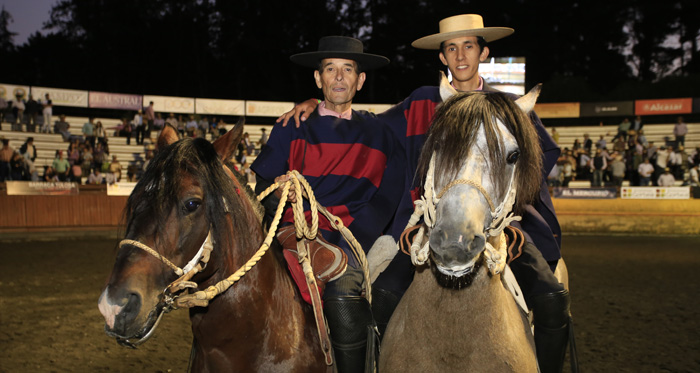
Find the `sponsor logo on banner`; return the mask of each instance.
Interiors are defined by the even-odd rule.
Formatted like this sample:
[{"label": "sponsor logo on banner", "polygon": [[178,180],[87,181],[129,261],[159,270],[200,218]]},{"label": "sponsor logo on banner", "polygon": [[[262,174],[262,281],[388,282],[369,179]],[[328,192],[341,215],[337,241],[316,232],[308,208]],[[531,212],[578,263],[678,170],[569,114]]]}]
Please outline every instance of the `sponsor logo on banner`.
[{"label": "sponsor logo on banner", "polygon": [[209,99],[205,99],[195,98],[195,112],[198,114],[233,115],[238,116],[245,115],[245,101],[241,100],[231,100]]},{"label": "sponsor logo on banner", "polygon": [[151,101],[154,102],[154,109],[156,112],[179,113],[184,113],[191,114],[195,112],[195,98],[166,96],[147,96],[143,96],[143,105],[144,107],[148,106]]},{"label": "sponsor logo on banner", "polygon": [[25,86],[0,83],[0,96],[8,101],[15,100],[18,95],[23,99],[27,99],[28,94],[30,90],[30,86]]},{"label": "sponsor logo on banner", "polygon": [[133,189],[137,183],[133,182],[121,182],[117,183],[111,184],[107,186],[107,196],[129,196],[133,190]]},{"label": "sponsor logo on banner", "polygon": [[84,91],[63,89],[40,87],[31,86],[31,93],[36,100],[44,100],[47,93],[49,94],[54,106],[61,106],[84,107],[88,107],[88,91]]},{"label": "sponsor logo on banner", "polygon": [[294,107],[294,103],[290,102],[277,102],[255,101],[246,101],[246,115],[250,116],[271,117],[277,117],[292,109]]},{"label": "sponsor logo on banner", "polygon": [[576,118],[580,117],[580,103],[576,102],[572,103],[551,103],[535,104],[535,110],[537,114],[540,118]]},{"label": "sponsor logo on banner", "polygon": [[94,108],[109,108],[114,109],[137,110],[142,109],[142,103],[143,101],[142,96],[138,95],[123,94],[119,94],[89,91],[89,107]]},{"label": "sponsor logo on banner", "polygon": [[616,188],[572,188],[556,187],[552,189],[554,198],[577,199],[612,199],[616,198],[617,192]]},{"label": "sponsor logo on banner", "polygon": [[623,187],[621,190],[621,198],[626,199],[690,199],[690,187]]},{"label": "sponsor logo on banner", "polygon": [[20,181],[6,181],[7,195],[75,195],[79,194],[78,184],[75,182],[42,182]]},{"label": "sponsor logo on banner", "polygon": [[357,104],[353,103],[352,105],[352,109],[357,110],[364,110],[375,114],[379,114],[384,112],[392,107],[394,105],[386,104]]},{"label": "sponsor logo on banner", "polygon": [[669,99],[647,100],[637,100],[635,103],[635,114],[640,115],[649,115],[672,114],[684,114],[691,113],[692,109],[692,98],[682,98],[680,99]]},{"label": "sponsor logo on banner", "polygon": [[583,117],[608,116],[615,115],[632,115],[634,112],[634,101],[620,101],[616,102],[607,102],[585,103],[581,103],[580,110],[580,115]]}]

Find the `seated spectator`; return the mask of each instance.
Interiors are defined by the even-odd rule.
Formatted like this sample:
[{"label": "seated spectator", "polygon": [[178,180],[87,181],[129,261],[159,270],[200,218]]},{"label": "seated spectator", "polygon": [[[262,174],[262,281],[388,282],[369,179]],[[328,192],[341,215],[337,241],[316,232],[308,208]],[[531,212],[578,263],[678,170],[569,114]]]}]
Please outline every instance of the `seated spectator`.
[{"label": "seated spectator", "polygon": [[27,169],[24,157],[18,152],[14,152],[12,158],[10,162],[10,176],[11,180],[20,181],[24,180],[28,180],[28,169]]},{"label": "seated spectator", "polygon": [[664,173],[660,175],[657,182],[659,187],[669,187],[674,186],[675,182],[675,178],[673,176],[670,171],[669,167],[665,168]]},{"label": "seated spectator", "polygon": [[154,120],[154,130],[160,130],[164,127],[165,123],[165,121],[162,117],[161,113],[156,113],[156,117]]},{"label": "seated spectator", "polygon": [[79,164],[80,154],[80,146],[77,138],[72,138],[67,151],[67,161],[68,159],[70,165]]},{"label": "seated spectator", "polygon": [[700,185],[700,165],[698,164],[694,164],[691,169],[690,167],[688,181],[683,185],[689,185],[695,187],[699,187]]},{"label": "seated spectator", "polygon": [[125,137],[127,145],[130,145],[130,143],[133,131],[133,125],[126,118],[122,118],[122,123],[120,127],[119,134],[120,137]]},{"label": "seated spectator", "polygon": [[36,148],[33,143],[34,139],[33,137],[28,137],[25,142],[20,148],[20,152],[24,157],[32,162],[34,162],[37,156],[37,153]]},{"label": "seated spectator", "polygon": [[596,147],[597,149],[601,149],[606,148],[607,143],[604,137],[604,135],[600,135],[600,137],[598,141],[596,143]]},{"label": "seated spectator", "polygon": [[59,180],[58,176],[52,166],[44,166],[44,173],[42,179],[44,181],[48,182],[52,182],[59,181]]},{"label": "seated spectator", "polygon": [[93,168],[88,178],[87,184],[94,185],[104,184],[107,182],[106,181],[99,168]]},{"label": "seated spectator", "polygon": [[90,171],[93,167],[93,150],[88,143],[83,149],[81,156],[81,166],[83,175],[89,175]]},{"label": "seated spectator", "polygon": [[102,142],[97,142],[95,147],[93,150],[93,162],[94,168],[101,169],[102,165],[102,164],[106,158],[105,157],[105,150]]},{"label": "seated spectator", "polygon": [[200,120],[198,125],[199,131],[199,137],[206,138],[206,135],[209,131],[209,127],[210,125],[208,120],[206,116],[202,116]]},{"label": "seated spectator", "polygon": [[59,117],[59,121],[56,122],[54,126],[54,133],[58,133],[62,135],[64,141],[69,141],[71,137],[71,134],[69,130],[70,129],[70,125],[65,119],[65,115],[60,115]]},{"label": "seated spectator", "polygon": [[0,131],[2,128],[2,123],[4,122],[5,118],[5,113],[8,107],[8,103],[6,99],[4,97],[0,96]]},{"label": "seated spectator", "polygon": [[121,179],[122,166],[118,160],[116,155],[112,155],[112,160],[109,166],[109,173],[110,173],[114,175],[114,181],[118,183]]},{"label": "seated spectator", "polygon": [[52,163],[52,167],[58,176],[60,181],[67,181],[69,176],[70,169],[70,165],[68,161],[64,158],[64,154],[62,150],[58,150],[56,153],[56,157]]},{"label": "seated spectator", "polygon": [[196,137],[196,132],[198,128],[198,124],[193,115],[189,115],[189,121],[187,121],[186,126],[186,132],[188,137]]}]

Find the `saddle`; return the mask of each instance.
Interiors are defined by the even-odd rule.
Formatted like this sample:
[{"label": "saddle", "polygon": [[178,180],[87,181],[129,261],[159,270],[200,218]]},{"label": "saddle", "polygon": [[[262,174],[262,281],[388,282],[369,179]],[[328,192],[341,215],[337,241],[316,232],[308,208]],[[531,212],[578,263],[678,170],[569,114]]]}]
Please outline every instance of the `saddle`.
[{"label": "saddle", "polygon": [[[309,259],[320,295],[322,296],[326,283],[337,279],[344,274],[347,267],[348,258],[344,251],[337,246],[332,244],[327,241],[319,234],[314,241],[303,238],[301,240]],[[288,225],[278,229],[276,236],[283,248],[283,253],[292,277],[300,290],[303,298],[307,303],[312,304],[311,297],[307,282],[300,263],[302,259],[299,255],[298,242],[294,225]]]}]

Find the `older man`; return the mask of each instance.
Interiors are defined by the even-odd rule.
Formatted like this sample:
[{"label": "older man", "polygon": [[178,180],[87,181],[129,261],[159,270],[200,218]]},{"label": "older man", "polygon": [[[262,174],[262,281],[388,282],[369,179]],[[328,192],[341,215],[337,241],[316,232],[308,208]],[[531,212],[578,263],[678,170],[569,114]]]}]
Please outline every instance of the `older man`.
[{"label": "older man", "polygon": [[[383,66],[390,62],[386,57],[364,53],[362,41],[340,36],[328,36],[320,39],[318,51],[291,55],[292,61],[303,66],[314,68],[314,80],[324,97],[318,108],[301,127],[276,125],[272,131],[266,146],[251,167],[257,176],[256,192],[260,192],[277,180],[289,170],[298,170],[309,182],[319,203],[338,216],[353,233],[364,249],[368,250],[379,236],[391,230],[392,220],[404,189],[404,157],[399,145],[387,126],[370,113],[351,109],[355,93],[363,87],[366,77],[365,71]],[[324,306],[339,372],[358,372],[368,368],[365,363],[367,331],[374,326],[372,310],[362,294],[364,279],[362,271],[340,233],[321,223],[323,238],[342,248],[348,255],[348,268],[341,277],[328,283],[323,294]],[[263,202],[271,213],[277,203],[275,196]],[[293,215],[288,207],[284,217],[285,222],[290,223]],[[378,279],[373,287],[381,287],[383,279]]]}]

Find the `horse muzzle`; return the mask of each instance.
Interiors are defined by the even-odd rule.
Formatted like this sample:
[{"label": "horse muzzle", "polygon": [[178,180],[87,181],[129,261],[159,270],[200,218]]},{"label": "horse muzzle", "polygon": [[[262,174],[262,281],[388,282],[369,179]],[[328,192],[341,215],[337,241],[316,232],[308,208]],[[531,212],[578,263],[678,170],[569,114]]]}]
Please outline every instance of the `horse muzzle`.
[{"label": "horse muzzle", "polygon": [[485,248],[486,239],[483,233],[475,233],[471,230],[458,229],[454,227],[450,227],[445,224],[438,224],[432,231],[429,238],[431,253],[431,259],[438,269],[444,274],[458,277],[469,273]]}]

